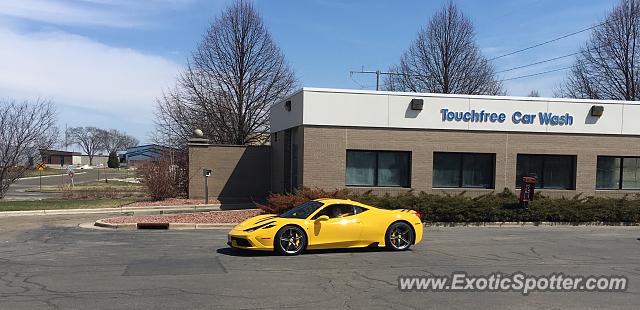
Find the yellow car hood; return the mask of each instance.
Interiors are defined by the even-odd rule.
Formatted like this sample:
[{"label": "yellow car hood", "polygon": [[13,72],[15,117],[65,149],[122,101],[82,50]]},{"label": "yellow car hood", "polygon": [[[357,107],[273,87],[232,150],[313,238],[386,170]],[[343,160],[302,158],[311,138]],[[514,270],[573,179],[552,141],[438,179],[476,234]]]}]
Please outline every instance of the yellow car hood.
[{"label": "yellow car hood", "polygon": [[281,218],[278,218],[276,214],[262,214],[264,215],[259,215],[248,219],[235,226],[234,229],[242,230],[261,225],[269,222],[281,220]]}]

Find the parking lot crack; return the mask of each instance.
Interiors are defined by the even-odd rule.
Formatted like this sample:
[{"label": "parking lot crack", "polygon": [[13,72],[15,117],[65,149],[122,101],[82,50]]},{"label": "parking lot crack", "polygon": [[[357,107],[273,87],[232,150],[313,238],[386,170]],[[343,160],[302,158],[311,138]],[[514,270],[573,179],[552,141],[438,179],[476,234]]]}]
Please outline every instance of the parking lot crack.
[{"label": "parking lot crack", "polygon": [[29,288],[25,286],[15,285],[14,284],[15,281],[7,279],[10,276],[15,279],[21,276],[17,273],[2,272],[1,274],[0,272],[0,282],[4,283],[4,286],[10,288],[16,288],[22,290],[19,292],[14,293],[16,294],[20,294],[29,292],[30,290]]},{"label": "parking lot crack", "polygon": [[356,271],[356,272],[353,273],[355,274],[366,280],[371,281],[387,284],[387,285],[397,287],[397,283],[393,283],[389,281],[380,279],[373,278],[360,273]]}]

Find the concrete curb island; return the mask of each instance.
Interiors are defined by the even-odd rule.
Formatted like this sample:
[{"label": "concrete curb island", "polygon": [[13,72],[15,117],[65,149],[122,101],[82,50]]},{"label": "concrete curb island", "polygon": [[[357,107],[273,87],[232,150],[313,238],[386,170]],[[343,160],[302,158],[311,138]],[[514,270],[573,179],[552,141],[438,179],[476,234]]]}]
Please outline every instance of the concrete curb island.
[{"label": "concrete curb island", "polygon": [[211,223],[207,224],[185,223],[126,223],[114,224],[105,222],[101,220],[97,220],[94,225],[100,227],[121,230],[153,229],[174,230],[182,230],[227,229],[234,227],[238,223]]},{"label": "concrete curb island", "polygon": [[183,213],[192,213],[214,211],[236,210],[247,209],[254,209],[256,205],[250,204],[235,204],[231,205],[227,204],[223,205],[219,204],[211,204],[209,205],[197,205],[144,207],[122,207],[106,208],[84,209],[68,209],[46,210],[20,211],[4,211],[0,212],[0,217],[25,216],[61,215],[86,214],[108,214],[131,215],[157,215]]}]

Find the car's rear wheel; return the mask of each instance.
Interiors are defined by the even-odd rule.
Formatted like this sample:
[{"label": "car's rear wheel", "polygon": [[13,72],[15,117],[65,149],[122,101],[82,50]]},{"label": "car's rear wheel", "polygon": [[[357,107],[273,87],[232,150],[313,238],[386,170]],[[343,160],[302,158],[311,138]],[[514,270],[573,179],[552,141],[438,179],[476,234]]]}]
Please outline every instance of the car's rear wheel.
[{"label": "car's rear wheel", "polygon": [[387,229],[385,237],[385,244],[388,249],[399,251],[406,250],[410,248],[414,241],[415,236],[413,231],[409,224],[402,222],[395,222]]},{"label": "car's rear wheel", "polygon": [[274,242],[274,247],[276,252],[282,255],[297,255],[301,253],[306,247],[307,243],[307,238],[305,233],[300,227],[296,226],[285,226],[278,231],[276,235]]}]

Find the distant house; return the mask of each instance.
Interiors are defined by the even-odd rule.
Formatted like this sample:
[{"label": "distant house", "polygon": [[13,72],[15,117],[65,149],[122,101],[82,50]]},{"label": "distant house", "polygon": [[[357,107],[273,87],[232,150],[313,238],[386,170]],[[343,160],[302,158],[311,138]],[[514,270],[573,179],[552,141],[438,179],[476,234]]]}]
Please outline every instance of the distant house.
[{"label": "distant house", "polygon": [[40,152],[42,162],[48,165],[53,167],[57,166],[62,167],[69,165],[76,165],[81,164],[81,153],[77,152],[71,152],[67,151],[55,150],[42,149]]},{"label": "distant house", "polygon": [[126,151],[117,151],[118,160],[119,162],[121,167],[127,166],[126,165]]},{"label": "distant house", "polygon": [[171,151],[174,149],[156,144],[149,144],[147,145],[142,145],[129,148],[126,150],[125,159],[127,166],[132,167],[139,163],[159,158],[163,154]]},{"label": "distant house", "polygon": [[[92,161],[91,159],[92,165],[92,166],[97,167],[106,167],[107,165],[108,160],[109,156],[108,155],[98,154],[94,154]],[[82,155],[81,158],[81,164],[82,166],[87,165],[89,165],[90,160],[88,155]]]}]

